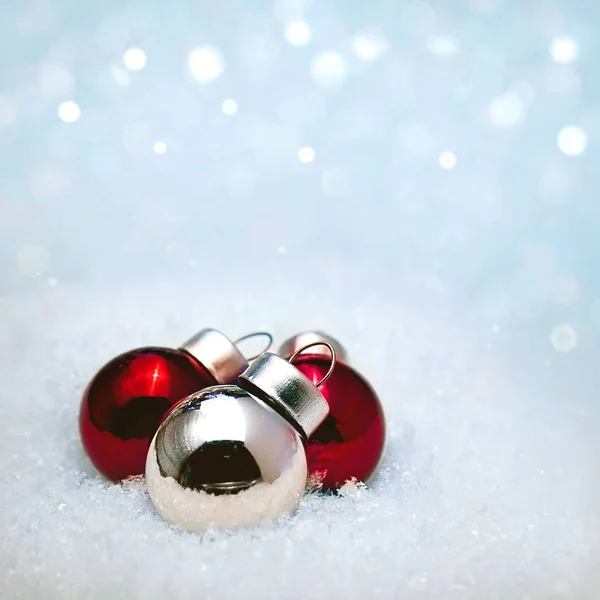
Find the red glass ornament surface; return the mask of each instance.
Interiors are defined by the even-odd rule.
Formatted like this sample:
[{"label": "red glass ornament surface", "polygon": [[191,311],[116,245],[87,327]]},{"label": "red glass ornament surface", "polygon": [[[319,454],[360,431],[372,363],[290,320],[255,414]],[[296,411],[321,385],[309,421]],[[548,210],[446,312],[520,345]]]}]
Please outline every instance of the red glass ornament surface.
[{"label": "red glass ornament surface", "polygon": [[[321,482],[324,490],[338,489],[348,480],[354,477],[360,481],[365,481],[374,471],[382,454],[385,437],[385,428],[383,410],[378,397],[366,380],[353,369],[345,364],[338,362],[330,378],[319,388],[329,404],[330,413],[326,419],[308,440],[306,450],[308,466],[310,476],[316,476]],[[303,354],[294,359],[294,366],[314,383],[318,383],[327,372],[330,366],[330,357]]]},{"label": "red glass ornament surface", "polygon": [[80,410],[80,431],[83,444],[94,465],[107,478],[117,481],[133,475],[143,474],[149,445],[163,417],[174,404],[198,390],[216,384],[215,378],[189,354],[183,351],[164,348],[150,347],[133,350],[116,357],[104,366],[91,381],[84,394]]}]

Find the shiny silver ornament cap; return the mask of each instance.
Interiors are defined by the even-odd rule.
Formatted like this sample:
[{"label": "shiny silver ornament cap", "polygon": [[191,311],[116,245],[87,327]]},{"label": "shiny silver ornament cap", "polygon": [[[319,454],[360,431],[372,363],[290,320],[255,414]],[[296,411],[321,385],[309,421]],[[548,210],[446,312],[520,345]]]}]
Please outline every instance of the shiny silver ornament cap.
[{"label": "shiny silver ornament cap", "polygon": [[204,366],[219,384],[235,383],[238,377],[248,366],[248,362],[235,343],[222,333],[212,328],[208,328],[200,331],[179,348],[191,355]]},{"label": "shiny silver ornament cap", "polygon": [[[286,358],[291,356],[297,351],[310,345],[311,349],[305,353],[308,354],[328,357],[332,354],[325,344],[318,342],[327,342],[335,349],[336,357],[339,362],[347,363],[347,353],[345,349],[339,341],[331,336],[319,330],[305,331],[297,334],[291,337],[282,343],[278,351],[279,355]],[[304,355],[304,352],[299,353]]]},{"label": "shiny silver ornament cap", "polygon": [[321,424],[329,413],[329,405],[315,384],[286,360],[275,354],[268,352],[264,352],[239,376],[238,383],[239,387],[261,400],[287,420],[304,438],[308,438]]}]

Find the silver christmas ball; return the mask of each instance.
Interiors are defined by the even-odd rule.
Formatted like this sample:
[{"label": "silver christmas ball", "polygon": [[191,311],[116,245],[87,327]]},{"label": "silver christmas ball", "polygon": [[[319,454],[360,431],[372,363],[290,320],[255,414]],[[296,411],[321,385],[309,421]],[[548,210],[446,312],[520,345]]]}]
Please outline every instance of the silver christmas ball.
[{"label": "silver christmas ball", "polygon": [[211,527],[235,527],[251,525],[289,513],[295,508],[305,488],[307,476],[306,456],[299,434],[287,421],[236,385],[212,386],[190,396],[176,406],[161,424],[149,448],[145,471],[147,488],[153,504],[163,518],[189,531],[198,531]]}]

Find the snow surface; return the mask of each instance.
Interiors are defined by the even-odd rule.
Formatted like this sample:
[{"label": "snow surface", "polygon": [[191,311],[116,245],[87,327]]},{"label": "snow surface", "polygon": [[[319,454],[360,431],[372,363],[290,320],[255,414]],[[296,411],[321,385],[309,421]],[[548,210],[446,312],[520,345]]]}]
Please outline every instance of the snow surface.
[{"label": "snow surface", "polygon": [[[335,593],[346,597],[381,596],[484,598],[589,598],[598,580],[593,558],[598,549],[598,435],[591,418],[598,417],[592,390],[575,392],[560,360],[555,368],[537,367],[519,354],[486,347],[498,334],[477,335],[436,311],[366,295],[360,301],[369,326],[359,327],[348,300],[363,287],[350,276],[345,291],[324,284],[315,299],[301,299],[301,286],[271,284],[254,273],[255,287],[241,277],[239,289],[248,290],[244,312],[235,312],[230,298],[215,297],[197,303],[180,301],[206,292],[204,283],[189,278],[146,282],[115,288],[56,289],[2,305],[10,335],[3,345],[1,468],[1,561],[3,598],[131,598],[327,597]],[[102,482],[84,458],[78,437],[77,418],[79,395],[95,368],[121,349],[149,342],[173,345],[187,337],[190,323],[211,324],[241,335],[250,325],[273,330],[279,339],[314,322],[349,342],[350,353],[381,394],[389,423],[389,440],[383,468],[371,489],[347,489],[342,497],[307,495],[293,518],[235,533],[184,534],[157,517],[141,482],[120,486]]]}]

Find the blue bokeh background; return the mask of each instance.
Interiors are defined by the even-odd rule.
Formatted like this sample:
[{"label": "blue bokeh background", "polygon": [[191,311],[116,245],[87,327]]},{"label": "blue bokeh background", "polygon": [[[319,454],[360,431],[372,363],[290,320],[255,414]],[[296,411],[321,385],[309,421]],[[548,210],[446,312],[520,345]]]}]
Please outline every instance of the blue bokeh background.
[{"label": "blue bokeh background", "polygon": [[[2,140],[2,293],[45,285],[50,277],[62,282],[200,268],[205,261],[245,260],[255,265],[278,263],[285,269],[296,261],[355,260],[357,271],[378,263],[393,277],[410,270],[431,272],[447,286],[497,314],[488,318],[563,321],[583,319],[587,327],[598,321],[597,230],[595,140],[598,135],[596,9],[586,3],[474,1],[470,3],[380,2],[372,3],[224,2],[210,12],[204,3],[110,2],[89,6],[64,1],[5,4],[2,8]],[[222,72],[212,81],[199,82],[185,70],[189,53],[203,45],[216,49]],[[588,143],[580,156],[566,156],[557,145],[558,133],[567,126],[582,127]],[[300,48],[286,41],[286,27],[297,20],[309,24],[311,38]],[[143,70],[131,71],[124,66],[123,54],[129,47],[140,47],[148,58]],[[63,101],[76,101],[82,113],[76,123],[63,123],[56,112]],[[444,150],[456,154],[457,166],[444,171],[437,160]],[[315,148],[314,162],[302,165],[296,153],[302,145]],[[567,39],[566,56],[552,58],[551,43]],[[236,115],[223,115],[220,103],[230,97],[238,103]],[[32,265],[19,268],[19,253],[31,244]],[[164,156],[152,152],[156,140],[166,143]],[[324,53],[336,53],[331,64],[317,62]]]}]

